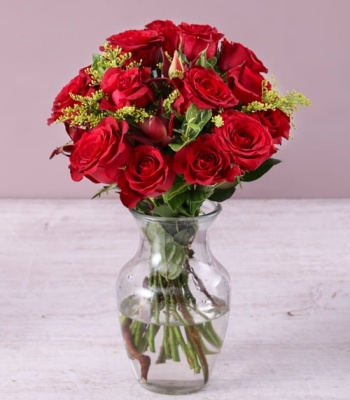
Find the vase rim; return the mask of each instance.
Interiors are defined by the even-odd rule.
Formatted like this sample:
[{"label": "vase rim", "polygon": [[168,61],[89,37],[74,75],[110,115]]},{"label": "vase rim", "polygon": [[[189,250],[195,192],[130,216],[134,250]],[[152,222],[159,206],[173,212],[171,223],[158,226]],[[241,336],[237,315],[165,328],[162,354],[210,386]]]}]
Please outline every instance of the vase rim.
[{"label": "vase rim", "polygon": [[188,221],[194,220],[198,222],[203,222],[207,220],[215,217],[221,212],[222,208],[221,204],[217,202],[206,200],[203,204],[201,208],[201,212],[198,216],[190,217],[183,216],[179,217],[164,217],[153,215],[144,214],[135,210],[131,209],[130,211],[133,216],[137,219],[143,220],[163,222],[168,221],[185,221],[190,222]]}]

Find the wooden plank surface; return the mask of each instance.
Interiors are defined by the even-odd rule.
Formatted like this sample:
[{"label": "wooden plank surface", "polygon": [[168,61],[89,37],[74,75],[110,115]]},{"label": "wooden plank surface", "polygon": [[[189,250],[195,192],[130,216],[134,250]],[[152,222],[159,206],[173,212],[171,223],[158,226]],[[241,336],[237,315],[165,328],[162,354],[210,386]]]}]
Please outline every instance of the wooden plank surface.
[{"label": "wooden plank surface", "polygon": [[[211,229],[211,246],[214,254],[229,270],[232,282],[232,298],[230,322],[224,347],[208,386],[201,392],[191,395],[190,399],[285,400],[350,400],[350,200],[235,200],[225,203],[223,211]],[[98,400],[171,398],[146,391],[136,383],[123,347],[118,325],[115,298],[115,280],[119,269],[135,252],[138,242],[137,228],[129,213],[115,200],[13,200],[1,199],[0,204],[0,400]]]}]

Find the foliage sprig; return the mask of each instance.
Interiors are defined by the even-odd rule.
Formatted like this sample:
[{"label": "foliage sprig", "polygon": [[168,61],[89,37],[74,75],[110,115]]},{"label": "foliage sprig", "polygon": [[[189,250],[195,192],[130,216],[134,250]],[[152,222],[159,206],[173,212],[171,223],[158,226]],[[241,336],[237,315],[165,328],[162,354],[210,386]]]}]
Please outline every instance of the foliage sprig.
[{"label": "foliage sprig", "polygon": [[72,106],[65,107],[62,111],[62,115],[58,118],[57,122],[69,122],[73,126],[79,126],[86,125],[91,128],[99,124],[109,113],[105,111],[99,109],[99,103],[101,99],[105,96],[102,90],[97,90],[89,96],[83,96],[70,93],[70,97],[77,102]]},{"label": "foliage sprig", "polygon": [[265,79],[262,83],[262,101],[254,101],[247,105],[242,107],[242,111],[248,113],[259,111],[263,111],[274,110],[278,109],[282,111],[293,118],[294,112],[298,110],[299,106],[309,106],[311,103],[309,99],[303,94],[294,90],[288,91],[286,93],[283,97],[276,88],[276,82],[273,78],[272,82]]},{"label": "foliage sprig", "polygon": [[[103,50],[101,54],[97,54],[93,55],[93,61],[91,67],[86,68],[86,72],[91,75],[92,81],[93,86],[100,84],[102,77],[104,73],[108,68],[123,67],[127,60],[129,60],[133,55],[129,52],[122,54],[122,49],[119,47],[114,47],[107,43],[102,46]],[[140,63],[130,62],[126,68],[130,68],[141,65]]]}]

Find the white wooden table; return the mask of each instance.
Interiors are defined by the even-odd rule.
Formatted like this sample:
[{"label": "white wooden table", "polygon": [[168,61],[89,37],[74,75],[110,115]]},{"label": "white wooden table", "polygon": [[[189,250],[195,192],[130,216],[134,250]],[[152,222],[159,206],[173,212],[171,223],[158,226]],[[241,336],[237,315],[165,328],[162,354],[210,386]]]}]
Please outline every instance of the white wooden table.
[{"label": "white wooden table", "polygon": [[[204,391],[180,398],[208,400],[220,399],[255,400],[350,400],[350,200],[233,200],[224,204],[224,210],[210,231],[213,252],[229,271],[232,279],[232,311],[225,344],[209,384]],[[110,400],[171,398],[165,395],[157,395],[142,388],[136,383],[123,347],[118,325],[115,298],[115,279],[119,269],[136,250],[138,233],[131,216],[116,200],[4,200],[0,201],[0,400]]]}]

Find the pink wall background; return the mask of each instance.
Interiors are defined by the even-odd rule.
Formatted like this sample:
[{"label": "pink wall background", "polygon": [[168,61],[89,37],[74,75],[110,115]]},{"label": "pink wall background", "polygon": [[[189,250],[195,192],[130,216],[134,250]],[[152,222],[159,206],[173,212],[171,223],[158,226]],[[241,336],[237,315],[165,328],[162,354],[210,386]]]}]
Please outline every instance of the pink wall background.
[{"label": "pink wall background", "polygon": [[349,92],[350,50],[349,45],[350,29],[349,25],[350,4],[349,0],[255,0],[235,1],[223,0],[207,1],[191,0],[133,2],[124,0],[30,0],[2,0],[0,7],[1,75],[0,114],[1,120],[0,197],[89,198],[99,187],[87,181],[75,183],[70,180],[67,158],[59,157],[49,161],[48,157],[52,150],[66,141],[66,135],[61,125],[47,127],[46,120],[50,113],[52,101],[60,89],[84,66],[90,63],[92,55],[109,35],[133,28],[138,29],[154,19],[171,19],[175,22],[206,23],[214,26],[230,40],[241,42],[255,51],[278,81],[281,92],[291,89],[302,91],[312,100],[312,107],[298,112],[296,120],[298,128],[293,134],[295,140],[285,143],[277,156],[284,161],[258,182],[246,184],[236,197],[245,198],[279,198],[350,197],[350,130],[349,125],[350,103]]}]

